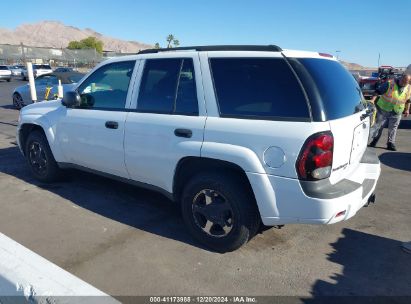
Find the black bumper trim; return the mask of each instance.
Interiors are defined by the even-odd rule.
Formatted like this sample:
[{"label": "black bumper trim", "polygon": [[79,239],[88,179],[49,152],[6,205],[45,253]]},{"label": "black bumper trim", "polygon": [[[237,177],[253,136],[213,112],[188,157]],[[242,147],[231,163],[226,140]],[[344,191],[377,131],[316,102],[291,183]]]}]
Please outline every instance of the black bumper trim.
[{"label": "black bumper trim", "polygon": [[301,186],[305,194],[310,197],[322,199],[332,199],[340,197],[348,194],[360,188],[362,185],[358,183],[345,179],[333,185],[330,183],[329,179],[326,179],[318,181],[300,181]]},{"label": "black bumper trim", "polygon": [[369,194],[374,185],[375,185],[376,181],[377,180],[371,179],[365,179],[362,185],[363,187],[362,196],[363,200],[365,198],[367,194]]}]

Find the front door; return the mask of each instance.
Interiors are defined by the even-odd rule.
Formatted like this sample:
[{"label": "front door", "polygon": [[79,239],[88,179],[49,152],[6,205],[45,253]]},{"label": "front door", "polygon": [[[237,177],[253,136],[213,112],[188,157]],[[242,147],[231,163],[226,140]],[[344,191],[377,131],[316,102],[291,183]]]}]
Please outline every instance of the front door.
[{"label": "front door", "polygon": [[129,87],[136,62],[135,60],[110,63],[102,66],[92,73],[84,82],[80,84],[77,90],[81,97],[81,103],[79,107],[67,109],[65,118],[60,121],[57,127],[58,139],[65,157],[68,162],[88,168],[122,177],[128,177],[124,162],[124,129],[127,114],[126,110],[129,92]]}]

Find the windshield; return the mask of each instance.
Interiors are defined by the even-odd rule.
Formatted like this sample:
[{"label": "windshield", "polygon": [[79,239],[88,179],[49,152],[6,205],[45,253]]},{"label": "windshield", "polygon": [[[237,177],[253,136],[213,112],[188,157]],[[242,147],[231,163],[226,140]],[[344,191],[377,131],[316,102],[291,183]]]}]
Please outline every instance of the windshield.
[{"label": "windshield", "polygon": [[322,114],[324,120],[331,120],[349,116],[364,109],[362,94],[358,84],[352,76],[349,71],[344,68],[339,62],[331,60],[311,58],[300,58],[297,60],[291,61],[291,63],[301,78],[308,92],[311,101],[315,100],[320,106]]}]

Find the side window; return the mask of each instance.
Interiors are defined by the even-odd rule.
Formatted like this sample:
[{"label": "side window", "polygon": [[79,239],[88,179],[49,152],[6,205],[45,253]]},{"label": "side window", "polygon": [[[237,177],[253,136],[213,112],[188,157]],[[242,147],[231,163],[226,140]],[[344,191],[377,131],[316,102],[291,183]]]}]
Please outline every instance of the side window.
[{"label": "side window", "polygon": [[220,115],[224,117],[253,117],[259,119],[309,119],[310,117],[307,102],[300,86],[292,71],[283,58],[212,58],[210,61],[214,84]]},{"label": "side window", "polygon": [[137,110],[144,112],[161,113],[185,115],[198,115],[198,104],[196,92],[194,68],[192,59],[176,59],[164,59],[146,60],[140,88],[137,106]]},{"label": "side window", "polygon": [[121,62],[117,62],[105,65],[101,67],[92,74],[82,83],[78,89],[78,91],[81,97],[81,108],[106,108],[121,109],[125,107],[130,80],[134,69],[135,61],[125,61]]}]

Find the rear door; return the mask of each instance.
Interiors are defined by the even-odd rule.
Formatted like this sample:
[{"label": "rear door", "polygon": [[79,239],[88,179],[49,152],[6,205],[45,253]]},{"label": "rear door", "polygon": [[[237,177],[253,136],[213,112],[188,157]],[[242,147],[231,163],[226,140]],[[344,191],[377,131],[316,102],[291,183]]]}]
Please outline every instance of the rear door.
[{"label": "rear door", "polygon": [[[147,59],[142,63],[136,87],[133,94],[131,111],[128,115],[125,127],[125,163],[131,179],[159,187],[171,193],[174,173],[179,160],[188,156],[199,156],[203,140],[204,127],[206,119],[198,55],[194,52],[187,52],[182,58],[180,54],[175,54],[174,58],[165,58]],[[168,54],[169,57],[174,55]]]},{"label": "rear door", "polygon": [[313,82],[310,84],[305,83],[306,88],[310,85],[310,90],[316,92],[316,98],[312,97],[313,107],[315,101],[320,107],[322,119],[329,122],[330,128],[334,138],[334,148],[332,172],[330,178],[331,183],[336,183],[350,174],[358,165],[367,147],[368,139],[370,128],[370,121],[367,115],[363,98],[361,91],[357,83],[347,70],[336,60],[316,58],[298,58],[298,63],[292,62],[297,71],[302,69],[295,64],[297,64],[308,72]]}]

